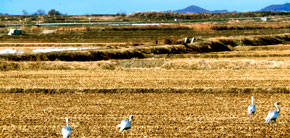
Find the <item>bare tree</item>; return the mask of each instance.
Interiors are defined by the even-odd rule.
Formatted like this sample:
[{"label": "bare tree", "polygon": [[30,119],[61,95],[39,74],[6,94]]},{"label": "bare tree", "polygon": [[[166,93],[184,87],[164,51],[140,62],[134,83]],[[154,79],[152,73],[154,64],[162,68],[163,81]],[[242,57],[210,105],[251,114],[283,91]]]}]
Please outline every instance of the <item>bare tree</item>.
[{"label": "bare tree", "polygon": [[45,11],[41,9],[40,9],[36,11],[33,15],[46,15]]},{"label": "bare tree", "polygon": [[57,16],[62,14],[60,12],[55,10],[56,9],[51,9],[48,13],[49,16]]},{"label": "bare tree", "polygon": [[22,10],[23,15],[29,15],[29,14],[26,10]]}]

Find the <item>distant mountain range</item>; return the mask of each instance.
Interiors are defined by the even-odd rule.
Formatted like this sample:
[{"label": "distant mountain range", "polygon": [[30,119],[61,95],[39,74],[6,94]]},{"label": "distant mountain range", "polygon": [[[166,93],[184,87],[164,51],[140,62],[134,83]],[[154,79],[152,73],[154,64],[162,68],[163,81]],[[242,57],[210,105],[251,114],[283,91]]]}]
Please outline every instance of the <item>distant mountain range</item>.
[{"label": "distant mountain range", "polygon": [[[184,13],[225,13],[230,12],[226,10],[220,10],[210,11],[200,7],[193,5],[188,7],[187,7],[183,9],[173,11],[171,12]],[[258,11],[290,11],[290,3],[285,3],[287,4],[277,5],[271,5],[264,8]],[[232,12],[237,12],[235,11],[230,11]]]},{"label": "distant mountain range", "polygon": [[173,12],[182,13],[225,13],[230,11],[224,10],[220,10],[210,11],[200,7],[193,5],[188,7],[187,7],[183,9],[173,11]]},{"label": "distant mountain range", "polygon": [[287,4],[279,5],[271,5],[260,10],[261,11],[290,11],[290,3],[285,3]]},{"label": "distant mountain range", "polygon": [[187,7],[183,9],[173,11],[173,12],[182,13],[201,13],[208,12],[208,10],[204,9],[194,5]]}]

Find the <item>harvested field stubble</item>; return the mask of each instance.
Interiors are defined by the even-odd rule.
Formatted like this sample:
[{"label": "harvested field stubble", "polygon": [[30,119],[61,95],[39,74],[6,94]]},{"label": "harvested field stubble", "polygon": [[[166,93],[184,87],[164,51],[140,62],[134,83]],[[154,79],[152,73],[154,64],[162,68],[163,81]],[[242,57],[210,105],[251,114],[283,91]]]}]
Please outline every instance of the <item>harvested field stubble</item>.
[{"label": "harvested field stubble", "polygon": [[[212,38],[204,41],[198,42],[191,44],[186,44],[182,45],[183,40],[179,40],[177,45],[158,45],[160,46],[153,45],[135,46],[137,47],[129,46],[127,48],[117,49],[93,49],[77,51],[64,51],[44,53],[31,53],[8,55],[10,54],[2,55],[0,56],[0,60],[13,61],[59,61],[57,60],[66,61],[93,61],[100,60],[121,59],[144,58],[152,57],[157,56],[157,57],[161,54],[167,54],[168,56],[177,54],[181,54],[200,53],[192,56],[193,57],[232,57],[247,56],[254,57],[265,57],[269,56],[273,57],[276,56],[289,57],[289,51],[279,51],[261,52],[257,53],[253,52],[252,51],[250,55],[243,51],[235,54],[225,55],[219,53],[214,55],[210,54],[202,54],[205,53],[214,52],[231,51],[236,49],[238,50],[242,50],[245,48],[235,47],[245,45],[250,45],[254,46],[261,45],[270,45],[288,43],[289,39],[289,33],[285,34],[273,35],[267,35],[244,37],[228,38],[222,37]],[[283,48],[279,45],[276,50]],[[287,49],[287,45],[285,45],[283,49]],[[168,40],[169,43],[174,41]],[[249,47],[248,50],[252,50]],[[275,47],[270,49],[276,49]]]},{"label": "harvested field stubble", "polygon": [[[127,132],[127,137],[222,137],[231,136],[244,137],[248,136],[261,137],[289,137],[290,120],[289,119],[289,94],[254,94],[257,110],[254,118],[249,118],[247,111],[247,107],[250,103],[250,96],[253,94],[243,94],[223,93],[217,94],[185,93],[181,94],[173,93],[128,93],[108,94],[100,93],[50,94],[16,93],[10,94],[4,93],[0,93],[0,131],[0,135],[4,137],[61,137],[61,129],[65,124],[65,117],[69,117],[72,130],[72,137],[122,137],[122,134],[115,128],[122,118],[127,118],[129,114],[135,115],[132,125],[132,129]],[[281,102],[281,112],[274,127],[264,123],[264,119],[268,112],[275,109],[272,104],[277,101]]]},{"label": "harvested field stubble", "polygon": [[130,70],[39,70],[17,71],[1,71],[0,76],[0,88],[20,88],[27,89],[34,88],[57,89],[95,89],[141,88],[157,89],[166,88],[184,89],[199,88],[276,88],[274,87],[288,88],[290,81],[290,69],[245,69],[237,70],[233,69],[201,70],[182,70],[146,69],[132,69]]},{"label": "harvested field stubble", "polygon": [[[126,133],[127,137],[161,137],[263,137],[290,137],[289,103],[290,89],[290,71],[289,22],[274,21],[272,17],[270,22],[244,21],[232,21],[236,23],[225,23],[226,19],[220,23],[191,23],[186,26],[179,23],[172,26],[124,27],[98,26],[83,27],[79,26],[73,27],[69,26],[60,28],[56,27],[43,28],[29,32],[23,30],[25,35],[9,36],[1,28],[0,41],[0,49],[12,48],[25,50],[25,54],[0,55],[0,137],[61,137],[61,129],[65,124],[65,118],[69,117],[72,130],[72,137],[123,137],[116,127],[123,118],[127,118],[131,114],[135,115],[131,129]],[[78,47],[105,48],[75,51],[66,51],[46,53],[32,53],[32,49],[39,47],[72,47]],[[281,111],[275,126],[264,124],[264,119],[269,111],[275,109],[273,102],[280,102]],[[255,104],[257,108],[255,117],[251,118],[246,114],[251,95],[255,96]],[[184,37],[195,37],[196,39],[193,44],[183,44]],[[58,30],[50,34],[39,34],[43,29]]]}]

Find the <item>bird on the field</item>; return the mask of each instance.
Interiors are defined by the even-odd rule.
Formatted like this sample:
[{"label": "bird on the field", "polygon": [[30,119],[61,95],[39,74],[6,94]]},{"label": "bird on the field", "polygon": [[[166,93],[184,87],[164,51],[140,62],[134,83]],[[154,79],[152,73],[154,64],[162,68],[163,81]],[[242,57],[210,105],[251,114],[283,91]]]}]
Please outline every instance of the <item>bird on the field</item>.
[{"label": "bird on the field", "polygon": [[133,115],[130,115],[129,118],[129,120],[127,119],[122,120],[120,124],[117,125],[117,128],[120,128],[120,132],[122,132],[123,133],[123,137],[124,137],[124,130],[129,130],[131,127],[131,122],[133,119]]},{"label": "bird on the field", "polygon": [[248,112],[251,117],[251,113],[252,114],[254,115],[256,110],[256,108],[254,104],[254,96],[250,97],[252,98],[252,102],[248,107]]},{"label": "bird on the field", "polygon": [[280,110],[279,106],[278,108],[279,103],[277,102],[275,102],[274,105],[277,109],[277,110],[270,111],[265,119],[265,123],[270,123],[271,125],[271,121],[275,121],[273,122],[276,123],[276,120],[279,114]]},{"label": "bird on the field", "polygon": [[68,138],[71,134],[71,128],[69,126],[69,118],[66,118],[66,127],[65,125],[62,129],[62,132],[63,138]]}]

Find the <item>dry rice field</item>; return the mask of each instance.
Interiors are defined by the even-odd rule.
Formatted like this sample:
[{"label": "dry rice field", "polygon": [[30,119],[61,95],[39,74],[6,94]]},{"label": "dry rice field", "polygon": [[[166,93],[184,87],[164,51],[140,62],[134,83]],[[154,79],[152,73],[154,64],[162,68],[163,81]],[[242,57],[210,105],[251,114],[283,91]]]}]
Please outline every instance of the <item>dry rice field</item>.
[{"label": "dry rice field", "polygon": [[[153,137],[159,138],[168,137],[227,137],[231,136],[240,137],[290,137],[290,110],[289,93],[261,92],[247,92],[239,93],[222,91],[228,88],[262,88],[271,90],[273,88],[288,88],[290,80],[290,69],[225,69],[191,70],[177,69],[173,70],[157,69],[129,69],[107,70],[95,69],[93,70],[23,70],[1,71],[0,78],[0,92],[0,135],[4,137],[61,137],[61,129],[65,124],[65,117],[69,117],[72,130],[72,137],[122,137],[122,134],[117,130],[116,126],[123,118],[127,118],[131,114],[135,115],[131,130],[126,133],[126,137],[136,138],[134,137]],[[45,93],[41,92],[23,93],[9,93],[2,91],[13,88],[32,89],[71,89],[71,92],[61,93]],[[275,110],[273,103],[277,101],[281,103],[281,111],[276,125],[272,126],[264,123],[264,119],[270,110]],[[167,88],[181,89],[202,88],[206,89],[211,88],[214,90],[220,88],[222,92],[206,93],[189,91],[182,93],[166,92]],[[256,117],[250,118],[247,113],[247,107],[250,103],[250,96],[255,95],[255,104],[257,108]],[[120,93],[79,92],[79,90],[86,89],[125,89]],[[159,89],[162,91],[157,93],[153,92],[126,92],[126,88],[136,89],[143,88]]]},{"label": "dry rice field", "polygon": [[0,75],[0,87],[9,89],[12,88],[22,88],[26,89],[33,88],[56,89],[85,89],[130,88],[150,88],[154,89],[167,88],[183,89],[198,88],[250,88],[254,87],[261,88],[272,88],[279,87],[288,88],[290,83],[290,69],[243,69],[239,70],[231,69],[201,70],[176,70],[154,69],[129,69],[127,70],[37,70],[15,71],[2,71]]},{"label": "dry rice field", "polygon": [[[61,137],[61,129],[65,124],[65,118],[69,117],[73,138],[83,138],[92,137],[107,138],[123,137],[116,127],[122,119],[128,118],[130,114],[134,115],[131,129],[127,131],[125,137],[132,138],[207,137],[290,137],[290,91],[290,76],[289,45],[281,46],[279,51],[276,47],[260,47],[248,52],[249,47],[242,47],[238,50],[233,52],[215,52],[206,54],[194,55],[198,57],[166,59],[160,58],[101,61],[85,62],[41,61],[33,62],[29,61],[25,62],[1,61],[0,82],[0,137],[10,138],[19,137]],[[264,119],[270,110],[275,110],[274,102],[280,102],[281,111],[277,120],[277,124],[271,126],[264,123]],[[256,114],[253,118],[248,116],[247,110],[252,94],[255,98]],[[268,48],[267,52],[263,51]]]},{"label": "dry rice field", "polygon": [[[112,93],[108,94],[100,93],[66,93],[62,94],[26,93],[0,93],[0,133],[1,137],[61,137],[61,129],[65,124],[65,117],[69,117],[72,130],[72,137],[122,137],[122,134],[117,130],[116,126],[122,118],[126,118],[131,114],[135,115],[131,129],[126,132],[126,137],[136,138],[153,137],[159,138],[168,137],[229,137],[233,136],[238,137],[290,137],[289,94],[261,94],[257,93],[253,94],[245,94],[223,93],[216,94],[184,93]],[[275,101],[281,102],[281,111],[277,120],[277,124],[271,126],[264,123],[264,119],[269,111],[275,109],[273,105]],[[255,104],[257,108],[255,117],[250,118],[247,113],[247,107],[250,103],[250,96],[255,95]]]},{"label": "dry rice field", "polygon": [[[268,13],[272,16],[269,22],[262,22],[248,18],[230,21],[215,21],[215,18],[201,23],[194,21],[194,23],[181,22],[173,26],[147,27],[91,26],[43,27],[39,28],[35,26],[23,28],[24,35],[16,36],[8,36],[7,28],[3,26],[0,30],[0,138],[61,138],[61,128],[66,125],[65,118],[70,118],[70,126],[72,130],[71,138],[122,138],[123,136],[116,127],[122,119],[128,118],[130,114],[134,115],[131,129],[125,133],[125,138],[182,138],[205,137],[267,137],[290,138],[290,62],[289,23],[285,15],[277,16],[283,13]],[[80,48],[78,53],[69,52],[57,53],[58,58],[40,58],[34,50],[43,49],[47,50],[52,49]],[[120,59],[101,61],[93,61],[112,58],[85,58],[99,50],[105,50],[104,54],[121,54],[128,53],[129,55]],[[264,124],[264,119],[270,110],[276,110],[273,102],[279,102],[281,111],[275,125]],[[166,45],[183,41],[185,37],[195,37],[196,47],[187,47],[183,45],[173,47]],[[255,96],[256,113],[253,118],[248,115],[247,108],[251,101],[251,96]],[[117,21],[119,17],[96,16],[94,22],[98,20],[107,21]],[[129,56],[131,51],[137,53],[139,48],[143,49],[145,59],[136,59],[143,56]],[[17,60],[7,53],[25,53],[23,60]],[[18,22],[18,17],[7,18],[5,14],[5,22]],[[219,42],[212,47],[202,42]],[[56,32],[52,34],[44,34],[40,32],[50,31]],[[221,52],[208,52],[221,50],[232,50]],[[175,52],[175,49],[180,49],[185,52]],[[217,20],[224,17],[219,14]],[[221,41],[224,48],[218,46]],[[260,45],[264,46],[248,46],[246,45]],[[71,17],[68,21],[76,20]],[[97,50],[91,54],[90,50]],[[137,57],[133,59],[125,59],[125,58]],[[80,16],[76,18],[88,18]],[[64,60],[72,62],[60,61]]]}]

